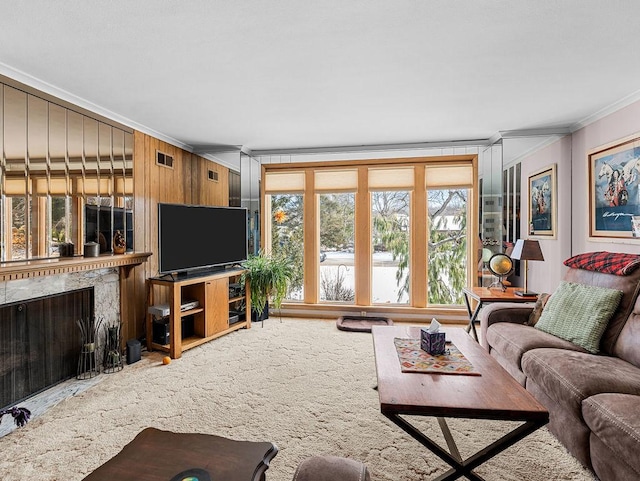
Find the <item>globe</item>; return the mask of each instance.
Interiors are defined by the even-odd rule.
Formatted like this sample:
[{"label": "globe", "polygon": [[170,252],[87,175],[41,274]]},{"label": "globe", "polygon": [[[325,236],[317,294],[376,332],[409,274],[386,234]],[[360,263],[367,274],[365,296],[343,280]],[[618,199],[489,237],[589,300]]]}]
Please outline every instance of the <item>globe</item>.
[{"label": "globe", "polygon": [[500,288],[503,292],[507,289],[503,282],[503,278],[506,277],[513,272],[514,267],[513,260],[508,255],[499,253],[493,255],[490,259],[488,264],[489,270],[499,279],[488,287],[491,288],[495,287]]},{"label": "globe", "polygon": [[509,275],[513,269],[513,261],[508,255],[504,254],[494,254],[489,261],[489,268],[493,274],[500,277]]}]

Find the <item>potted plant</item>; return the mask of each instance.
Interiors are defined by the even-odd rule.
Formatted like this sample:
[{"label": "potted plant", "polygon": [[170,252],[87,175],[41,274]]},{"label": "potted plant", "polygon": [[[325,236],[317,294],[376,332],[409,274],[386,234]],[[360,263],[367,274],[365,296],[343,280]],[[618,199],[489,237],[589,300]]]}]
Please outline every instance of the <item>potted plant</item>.
[{"label": "potted plant", "polygon": [[243,264],[245,271],[241,277],[241,284],[248,282],[252,307],[252,311],[256,313],[256,320],[262,320],[268,318],[268,305],[269,299],[275,308],[280,308],[283,299],[287,292],[289,284],[293,274],[292,267],[288,260],[282,256],[267,254],[261,251],[258,255],[250,256]]}]

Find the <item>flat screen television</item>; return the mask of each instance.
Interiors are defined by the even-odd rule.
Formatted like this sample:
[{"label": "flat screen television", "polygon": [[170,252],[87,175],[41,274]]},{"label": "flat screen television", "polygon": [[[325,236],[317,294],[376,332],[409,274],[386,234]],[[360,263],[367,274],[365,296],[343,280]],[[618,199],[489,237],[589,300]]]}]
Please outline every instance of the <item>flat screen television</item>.
[{"label": "flat screen television", "polygon": [[247,212],[246,208],[204,206],[158,203],[158,220],[159,274],[177,273],[182,274],[192,270],[222,268],[247,260]]}]

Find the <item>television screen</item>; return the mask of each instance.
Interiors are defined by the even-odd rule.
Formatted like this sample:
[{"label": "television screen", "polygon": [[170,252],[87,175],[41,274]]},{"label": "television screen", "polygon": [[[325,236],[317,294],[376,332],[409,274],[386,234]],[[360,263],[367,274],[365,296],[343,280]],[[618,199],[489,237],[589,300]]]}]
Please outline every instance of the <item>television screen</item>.
[{"label": "television screen", "polygon": [[163,274],[217,266],[227,266],[247,260],[247,212],[245,208],[200,206],[159,203],[158,208],[159,273]]}]

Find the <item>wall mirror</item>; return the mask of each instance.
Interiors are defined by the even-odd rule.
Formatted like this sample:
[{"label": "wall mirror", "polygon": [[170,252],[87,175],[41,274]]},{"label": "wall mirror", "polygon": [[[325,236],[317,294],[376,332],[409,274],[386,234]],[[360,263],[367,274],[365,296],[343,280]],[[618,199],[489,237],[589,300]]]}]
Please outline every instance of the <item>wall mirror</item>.
[{"label": "wall mirror", "polygon": [[260,195],[261,173],[262,166],[258,158],[242,153],[240,155],[241,181],[241,206],[247,208],[248,216],[248,254],[257,255],[260,249]]},{"label": "wall mirror", "polygon": [[85,242],[98,242],[101,253],[113,252],[113,237],[118,230],[125,237],[126,249],[133,250],[133,133],[109,124],[0,82],[0,238],[0,262],[7,262],[81,254]]}]

